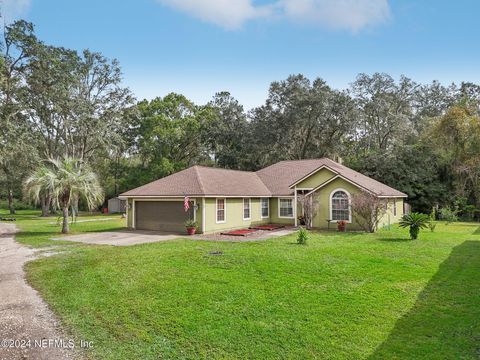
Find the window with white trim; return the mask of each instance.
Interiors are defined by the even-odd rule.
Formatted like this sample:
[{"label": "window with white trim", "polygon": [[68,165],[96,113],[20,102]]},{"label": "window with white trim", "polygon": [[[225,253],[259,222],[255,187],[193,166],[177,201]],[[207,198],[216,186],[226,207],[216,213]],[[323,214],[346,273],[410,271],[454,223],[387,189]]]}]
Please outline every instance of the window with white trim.
[{"label": "window with white trim", "polygon": [[291,199],[279,199],[279,216],[282,217],[289,217],[289,218],[293,217],[293,200]]},{"label": "window with white trim", "polygon": [[268,218],[269,216],[269,199],[267,198],[262,198],[261,201],[261,217],[264,218]]},{"label": "window with white trim", "polygon": [[397,216],[396,200],[395,198],[393,201],[393,215],[396,216]]},{"label": "window with white trim", "polygon": [[331,211],[332,219],[330,220],[338,221],[342,220],[349,221],[350,219],[349,199],[347,194],[343,191],[339,190],[334,193],[331,198]]},{"label": "window with white trim", "polygon": [[226,217],[225,216],[225,199],[216,199],[216,222],[219,223],[225,222]]},{"label": "window with white trim", "polygon": [[243,218],[244,220],[248,220],[251,218],[250,213],[251,203],[250,198],[244,198],[243,201]]}]

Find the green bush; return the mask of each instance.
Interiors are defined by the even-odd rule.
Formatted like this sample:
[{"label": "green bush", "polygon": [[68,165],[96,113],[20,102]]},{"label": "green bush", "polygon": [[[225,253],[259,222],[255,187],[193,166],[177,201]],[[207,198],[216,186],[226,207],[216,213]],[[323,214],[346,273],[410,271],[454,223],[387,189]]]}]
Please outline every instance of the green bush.
[{"label": "green bush", "polygon": [[198,225],[197,222],[192,219],[189,219],[184,222],[185,227],[190,228],[197,228]]},{"label": "green bush", "polygon": [[472,205],[468,204],[470,205],[465,205],[463,209],[463,217],[468,221],[473,221],[475,218],[476,214],[480,213],[479,212],[479,208],[478,210],[475,205]]},{"label": "green bush", "polygon": [[447,225],[453,222],[457,222],[458,220],[458,211],[459,213],[458,207],[452,208],[448,206],[445,207],[441,209],[440,210],[440,218],[445,221],[446,221],[446,225]]},{"label": "green bush", "polygon": [[300,227],[297,233],[297,243],[303,245],[304,245],[307,243],[308,237],[309,237],[308,232],[305,228],[301,227]]},{"label": "green bush", "polygon": [[398,225],[403,228],[409,227],[409,231],[411,239],[414,240],[418,238],[418,234],[421,228],[427,228],[429,221],[429,216],[425,214],[421,213],[417,213],[413,212],[413,213],[405,215],[402,217]]},{"label": "green bush", "polygon": [[[37,209],[36,207],[32,205],[22,201],[15,199],[13,203],[15,211],[16,210],[33,210]],[[0,202],[0,209],[8,209],[8,200],[4,199],[1,199]]]},{"label": "green bush", "polygon": [[429,221],[428,226],[431,232],[434,232],[436,227],[436,222],[435,224],[436,216],[436,208],[434,207],[433,206],[432,211],[429,216]]}]

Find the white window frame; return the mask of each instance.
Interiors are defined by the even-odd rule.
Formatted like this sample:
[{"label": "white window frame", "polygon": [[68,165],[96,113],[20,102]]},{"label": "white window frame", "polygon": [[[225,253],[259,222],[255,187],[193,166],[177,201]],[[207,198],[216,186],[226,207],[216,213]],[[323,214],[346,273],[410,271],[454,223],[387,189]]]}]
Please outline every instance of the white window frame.
[{"label": "white window frame", "polygon": [[[294,198],[292,197],[280,197],[282,198],[278,198],[278,217],[281,218],[294,219]],[[281,200],[290,200],[292,205],[292,216],[281,216],[281,210],[280,212],[281,206]]]},{"label": "white window frame", "polygon": [[333,220],[332,202],[333,196],[336,192],[340,191],[346,193],[346,194],[348,198],[348,203],[349,219],[345,221],[347,221],[347,223],[351,223],[352,221],[351,199],[351,197],[350,193],[346,190],[342,188],[338,188],[333,190],[330,194],[329,199],[329,209],[330,221],[332,222],[336,222],[341,220]]},{"label": "white window frame", "polygon": [[396,199],[393,199],[393,216],[396,217],[397,215],[396,203]]},{"label": "white window frame", "polygon": [[[227,215],[227,203],[226,198],[216,198],[216,222],[217,224],[226,223]],[[223,208],[224,214],[224,219],[223,221],[219,221],[218,218],[218,202],[219,200],[223,200],[224,204],[224,210]]]},{"label": "white window frame", "polygon": [[[270,205],[269,207],[270,199],[268,198],[261,198],[260,201],[260,206],[261,218],[269,218],[270,216]],[[266,208],[267,210],[267,214],[265,217],[263,214],[263,203],[266,199],[267,206]]]},{"label": "white window frame", "polygon": [[[251,220],[251,198],[243,198],[242,201],[242,214],[243,220]],[[245,200],[248,200],[248,206],[249,216],[247,217],[245,217],[245,209],[246,211],[245,204]]]}]

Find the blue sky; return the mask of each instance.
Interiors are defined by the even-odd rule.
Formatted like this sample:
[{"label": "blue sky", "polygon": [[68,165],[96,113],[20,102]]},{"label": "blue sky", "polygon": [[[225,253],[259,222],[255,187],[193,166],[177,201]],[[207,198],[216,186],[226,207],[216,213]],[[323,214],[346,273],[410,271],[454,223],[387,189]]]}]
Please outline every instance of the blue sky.
[{"label": "blue sky", "polygon": [[138,99],[163,96],[172,91],[182,93],[198,103],[205,103],[218,91],[228,90],[248,109],[264,102],[271,81],[285,79],[289,74],[302,73],[311,78],[322,77],[334,88],[346,88],[358,73],[386,72],[396,77],[402,73],[420,82],[429,82],[436,79],[446,83],[465,80],[480,83],[480,56],[478,20],[480,1],[389,0],[97,0],[68,1],[62,0],[3,0],[3,11],[8,19],[22,17],[35,23],[38,36],[47,43],[78,49],[88,48],[120,61],[124,75],[124,81],[132,90]]}]

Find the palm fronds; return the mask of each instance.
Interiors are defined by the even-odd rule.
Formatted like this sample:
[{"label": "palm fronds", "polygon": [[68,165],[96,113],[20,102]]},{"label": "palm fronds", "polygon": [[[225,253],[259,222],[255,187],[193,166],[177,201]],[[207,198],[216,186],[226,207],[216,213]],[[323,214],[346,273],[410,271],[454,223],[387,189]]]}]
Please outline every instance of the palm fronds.
[{"label": "palm fronds", "polygon": [[68,218],[68,208],[71,206],[74,199],[84,199],[89,209],[93,209],[104,200],[103,190],[97,176],[86,163],[79,159],[70,157],[66,157],[61,159],[49,159],[27,178],[24,184],[24,192],[27,199],[36,203],[39,203],[41,195],[49,194],[55,207],[64,209],[64,218],[66,213]]},{"label": "palm fronds", "polygon": [[412,212],[414,213],[407,214],[402,217],[399,223],[399,227],[405,228],[409,227],[411,229],[409,230],[411,239],[417,239],[419,231],[423,228],[427,228],[429,223],[430,223],[430,219],[428,215],[420,213]]}]

